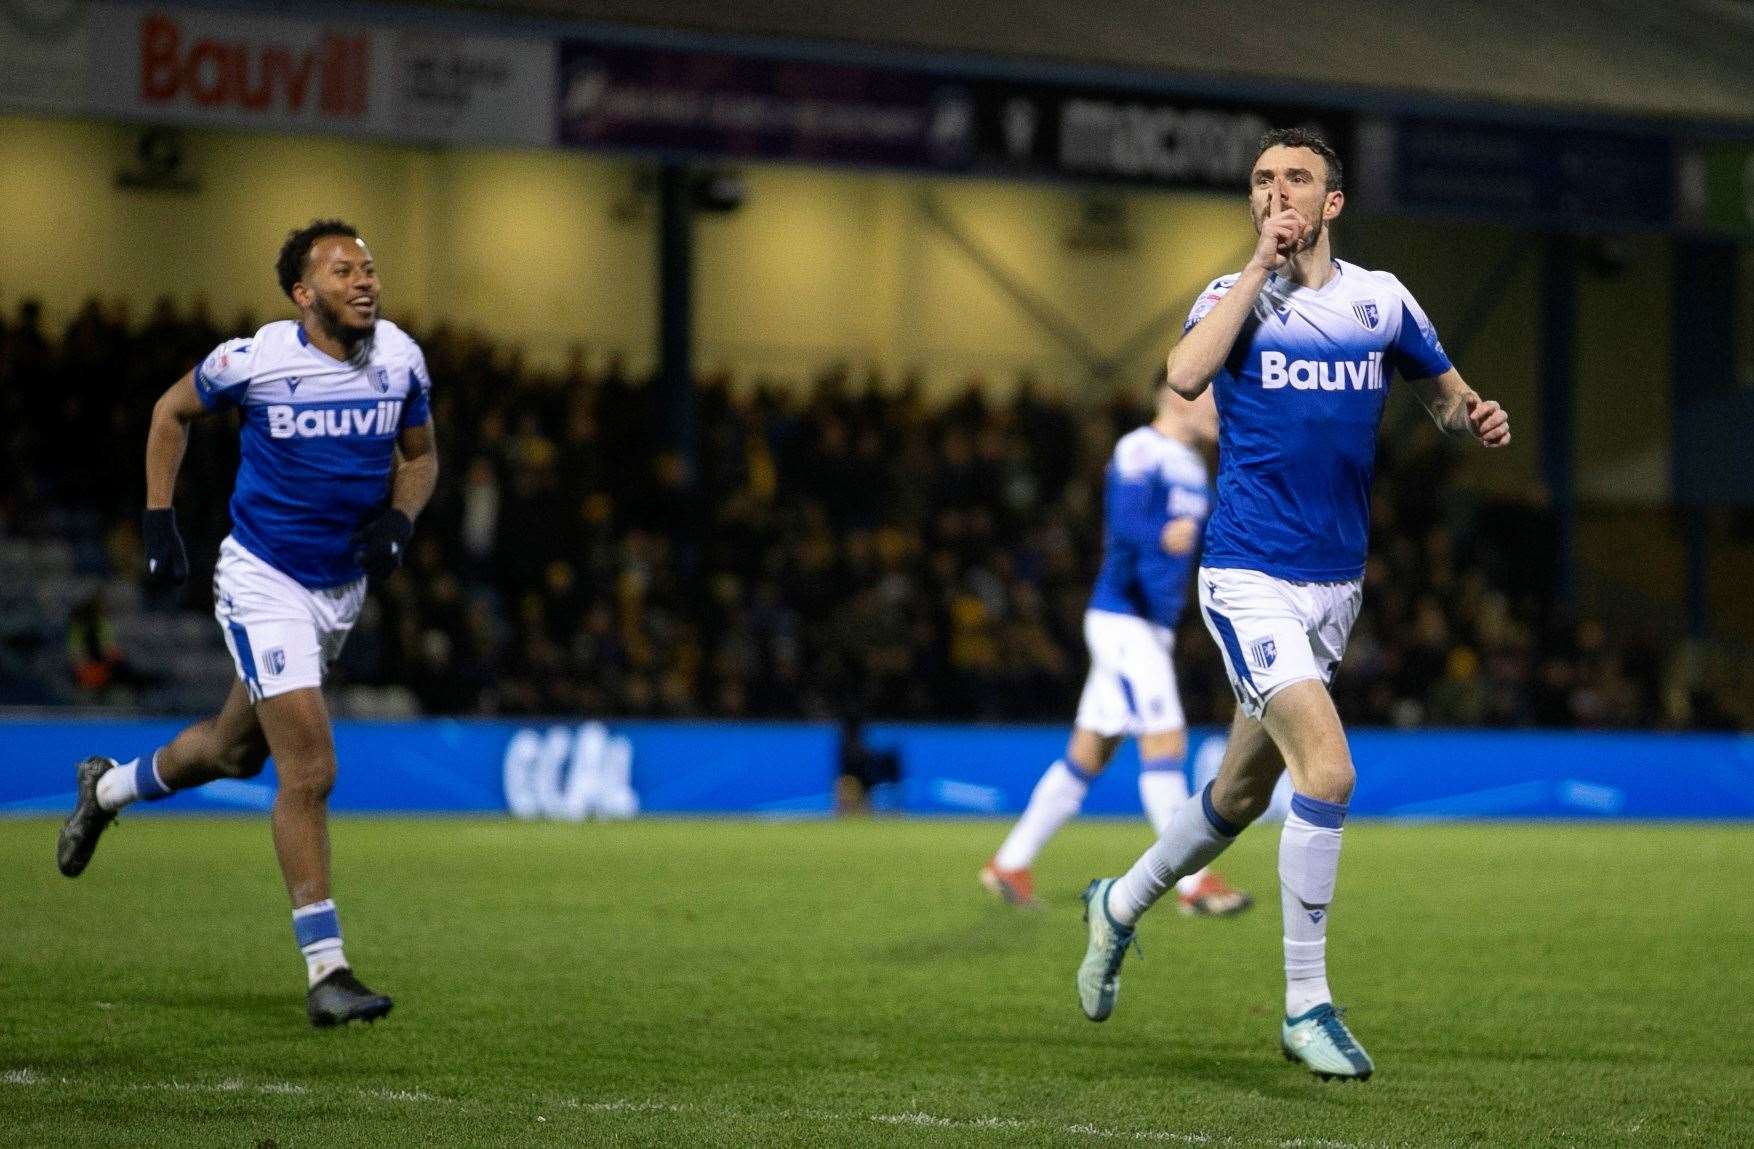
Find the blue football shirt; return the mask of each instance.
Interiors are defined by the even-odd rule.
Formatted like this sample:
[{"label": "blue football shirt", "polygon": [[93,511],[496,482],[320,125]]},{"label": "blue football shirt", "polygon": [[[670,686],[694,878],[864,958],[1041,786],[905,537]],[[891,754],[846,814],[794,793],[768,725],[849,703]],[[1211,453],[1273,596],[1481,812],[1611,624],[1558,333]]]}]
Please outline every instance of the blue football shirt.
[{"label": "blue football shirt", "polygon": [[1211,502],[1205,463],[1195,450],[1146,425],[1120,438],[1106,470],[1104,503],[1105,519],[1104,556],[1088,608],[1139,617],[1162,626],[1175,627],[1182,613],[1192,564],[1199,551],[1198,544],[1186,555],[1169,555],[1161,547],[1161,534],[1171,519],[1189,517],[1203,525]]},{"label": "blue football shirt", "polygon": [[[1216,505],[1206,535],[1204,566],[1255,570],[1294,582],[1347,581],[1362,576],[1368,548],[1369,505],[1379,423],[1393,373],[1416,379],[1438,376],[1452,367],[1432,325],[1409,292],[1393,275],[1335,260],[1335,274],[1317,290],[1271,274],[1213,384],[1219,415],[1220,455]],[[1239,279],[1232,275],[1215,280],[1195,303],[1183,332],[1192,329]]]},{"label": "blue football shirt", "polygon": [[318,589],[351,583],[365,574],[353,558],[352,535],[388,505],[396,438],[403,428],[424,425],[429,419],[429,381],[423,355],[414,340],[387,320],[378,320],[369,348],[356,363],[337,361],[311,344],[297,321],[275,321],[251,337],[221,343],[195,370],[196,393],[209,409],[240,408],[243,414],[239,469],[230,506],[234,538],[249,551],[306,587]]}]

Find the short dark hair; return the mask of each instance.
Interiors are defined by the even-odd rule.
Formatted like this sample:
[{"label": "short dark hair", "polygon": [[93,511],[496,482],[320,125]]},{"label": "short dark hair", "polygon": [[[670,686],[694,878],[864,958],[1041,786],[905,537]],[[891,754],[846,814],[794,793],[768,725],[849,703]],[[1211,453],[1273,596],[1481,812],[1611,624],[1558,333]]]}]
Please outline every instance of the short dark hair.
[{"label": "short dark hair", "polygon": [[1271,129],[1261,137],[1255,160],[1268,149],[1278,146],[1308,148],[1323,158],[1326,168],[1325,192],[1341,191],[1343,187],[1343,169],[1339,156],[1323,136],[1312,130],[1298,127]]},{"label": "short dark hair", "polygon": [[289,233],[278,255],[276,269],[279,285],[288,298],[292,298],[292,288],[301,279],[313,248],[317,241],[333,236],[359,239],[359,232],[351,225],[339,219],[321,219]]}]

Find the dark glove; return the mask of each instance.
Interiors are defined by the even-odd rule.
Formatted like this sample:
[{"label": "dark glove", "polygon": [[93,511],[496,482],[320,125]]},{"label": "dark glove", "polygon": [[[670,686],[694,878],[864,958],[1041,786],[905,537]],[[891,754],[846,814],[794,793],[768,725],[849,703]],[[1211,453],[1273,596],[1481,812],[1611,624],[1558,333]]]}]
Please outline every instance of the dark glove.
[{"label": "dark glove", "polygon": [[181,585],[188,579],[189,569],[185,548],[177,527],[174,508],[149,509],[143,511],[142,530],[146,561],[145,581],[150,586],[163,587]]},{"label": "dark glove", "polygon": [[372,578],[383,578],[398,568],[413,530],[413,523],[406,514],[392,507],[352,536],[355,549],[353,557]]}]

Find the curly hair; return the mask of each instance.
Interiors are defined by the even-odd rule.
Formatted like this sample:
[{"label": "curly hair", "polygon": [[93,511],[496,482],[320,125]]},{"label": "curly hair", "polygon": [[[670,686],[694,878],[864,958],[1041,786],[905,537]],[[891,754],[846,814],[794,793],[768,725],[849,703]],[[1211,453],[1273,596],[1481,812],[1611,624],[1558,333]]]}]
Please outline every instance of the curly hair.
[{"label": "curly hair", "polygon": [[1305,128],[1291,127],[1270,130],[1263,135],[1257,150],[1256,160],[1268,149],[1277,146],[1306,148],[1313,151],[1322,158],[1326,166],[1325,192],[1341,191],[1343,187],[1343,174],[1341,160],[1333,148],[1319,133]]},{"label": "curly hair", "polygon": [[293,286],[301,279],[315,243],[323,238],[340,236],[357,239],[360,233],[351,225],[339,219],[322,219],[289,233],[280,250],[276,263],[277,280],[283,292],[291,299]]}]

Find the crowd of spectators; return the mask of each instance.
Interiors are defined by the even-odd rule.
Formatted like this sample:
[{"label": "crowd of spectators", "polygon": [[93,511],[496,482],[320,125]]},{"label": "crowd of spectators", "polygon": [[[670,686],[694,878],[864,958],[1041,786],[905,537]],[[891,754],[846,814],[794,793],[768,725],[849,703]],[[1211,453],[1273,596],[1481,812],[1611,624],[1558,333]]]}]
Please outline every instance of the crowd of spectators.
[{"label": "crowd of spectators", "polygon": [[[525,367],[516,349],[443,325],[415,329],[429,361],[443,476],[402,571],[374,587],[336,672],[341,683],[405,685],[428,713],[951,719],[1069,721],[1086,668],[1080,621],[1102,545],[1102,472],[1116,437],[1149,418],[1144,381],[1100,405],[1067,402],[1025,378],[1000,397],[976,380],[949,401],[931,402],[917,381],[829,367],[806,386],[708,376],[697,381],[692,452],[658,416],[654,390],[615,361],[548,372]],[[1664,652],[1651,636],[1629,640],[1556,609],[1549,587],[1551,527],[1538,507],[1482,502],[1446,480],[1457,454],[1427,423],[1410,422],[1383,439],[1364,610],[1336,686],[1342,712],[1354,724],[1633,727],[1724,722],[1704,698],[1680,715],[1664,701]],[[28,301],[0,322],[0,528],[14,537],[60,529],[83,533],[82,550],[124,575],[137,560],[143,438],[154,398],[226,335],[255,329],[250,315],[220,324],[199,304],[184,311],[162,300],[138,323],[123,303],[93,301],[54,333]],[[196,426],[177,500],[195,574],[175,608],[203,610],[236,460],[236,426],[227,417]],[[1178,643],[1178,672],[1190,721],[1226,722],[1233,706],[1216,651],[1190,614]]]}]

